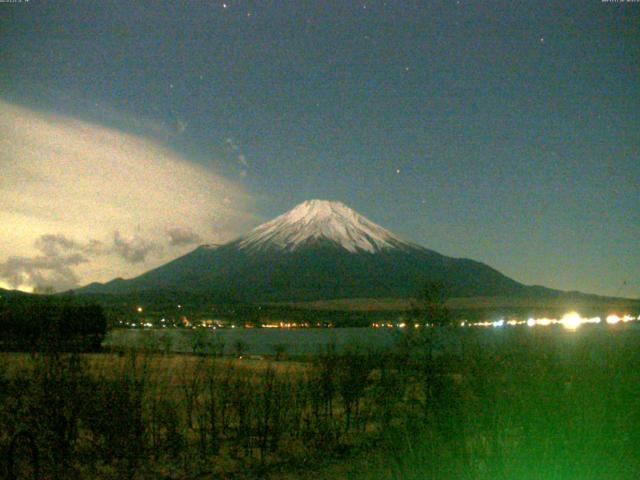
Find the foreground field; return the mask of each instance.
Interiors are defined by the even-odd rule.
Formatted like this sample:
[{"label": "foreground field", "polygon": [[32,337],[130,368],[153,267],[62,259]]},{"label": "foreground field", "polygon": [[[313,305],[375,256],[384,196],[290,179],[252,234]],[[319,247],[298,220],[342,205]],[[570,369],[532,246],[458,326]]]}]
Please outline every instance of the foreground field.
[{"label": "foreground field", "polygon": [[434,347],[447,330],[411,335],[387,352],[371,353],[356,349],[326,350],[299,363],[136,352],[82,355],[38,354],[3,354],[0,360],[0,448],[8,460],[0,469],[0,478],[14,472],[18,478],[124,478],[156,479],[213,478],[477,479],[635,479],[640,473],[640,370],[640,338],[628,328],[603,328],[599,326],[578,331],[514,329],[503,333],[509,337],[488,346],[466,336],[457,351],[433,355]]}]

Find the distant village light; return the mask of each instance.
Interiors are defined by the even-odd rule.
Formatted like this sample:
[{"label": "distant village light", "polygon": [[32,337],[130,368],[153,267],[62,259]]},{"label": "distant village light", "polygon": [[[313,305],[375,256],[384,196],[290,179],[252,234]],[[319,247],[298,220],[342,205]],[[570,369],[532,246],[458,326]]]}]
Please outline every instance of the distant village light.
[{"label": "distant village light", "polygon": [[562,317],[561,322],[564,327],[569,330],[575,330],[580,326],[582,322],[582,318],[577,312],[571,312],[566,314]]},{"label": "distant village light", "polygon": [[612,314],[613,315],[609,315],[606,319],[606,323],[609,324],[615,324],[619,323],[621,319],[620,318],[618,315]]}]

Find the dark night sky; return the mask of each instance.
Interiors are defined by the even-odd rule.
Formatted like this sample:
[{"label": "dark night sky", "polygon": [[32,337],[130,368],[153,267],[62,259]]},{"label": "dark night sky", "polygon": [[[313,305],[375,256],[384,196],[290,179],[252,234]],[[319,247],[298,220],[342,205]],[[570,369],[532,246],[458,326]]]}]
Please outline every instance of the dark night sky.
[{"label": "dark night sky", "polygon": [[[3,143],[0,218],[12,233],[0,233],[0,285],[27,288],[47,281],[58,287],[136,274],[192,249],[197,241],[224,241],[308,198],[336,199],[406,238],[447,255],[481,260],[523,283],[640,298],[640,3],[609,3],[600,1],[292,2],[44,2],[0,3],[0,139]],[[96,183],[107,182],[115,192],[71,210],[67,208]]]}]

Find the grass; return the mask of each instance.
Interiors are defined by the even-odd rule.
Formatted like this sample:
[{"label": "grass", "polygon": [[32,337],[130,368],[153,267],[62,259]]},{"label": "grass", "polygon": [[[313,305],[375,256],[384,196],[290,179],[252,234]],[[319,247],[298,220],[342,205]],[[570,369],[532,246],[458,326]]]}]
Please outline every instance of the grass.
[{"label": "grass", "polygon": [[[431,355],[432,334],[416,334],[391,351],[374,354],[353,348],[338,352],[327,350],[304,361],[283,362],[141,352],[64,355],[0,354],[0,451],[7,452],[17,432],[25,431],[32,435],[40,451],[39,467],[42,478],[151,478],[390,479],[634,479],[640,476],[640,359],[640,334],[631,326],[584,326],[578,331],[517,328],[501,331],[502,341],[488,344],[479,341],[475,330],[461,338],[462,345],[452,353]],[[15,451],[15,465],[25,472],[30,468],[30,453],[24,441]],[[0,477],[6,477],[6,465],[1,465]]]}]

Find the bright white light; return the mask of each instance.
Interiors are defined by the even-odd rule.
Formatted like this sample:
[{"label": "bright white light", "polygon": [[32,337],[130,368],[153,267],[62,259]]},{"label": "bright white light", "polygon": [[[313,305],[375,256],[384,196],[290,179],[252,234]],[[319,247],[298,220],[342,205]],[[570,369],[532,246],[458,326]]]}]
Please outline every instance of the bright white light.
[{"label": "bright white light", "polygon": [[560,321],[565,328],[571,330],[575,330],[580,326],[582,322],[582,318],[577,312],[571,312],[564,315]]},{"label": "bright white light", "polygon": [[620,318],[619,316],[613,314],[608,316],[607,316],[606,320],[607,324],[615,324],[619,323],[621,319]]},{"label": "bright white light", "polygon": [[633,321],[635,319],[631,316],[629,315],[625,315],[622,317],[622,321],[626,323],[627,322]]},{"label": "bright white light", "polygon": [[536,325],[536,320],[532,318],[529,318],[527,321],[527,325],[530,327],[532,327]]},{"label": "bright white light", "polygon": [[552,325],[550,324],[554,322],[551,319],[547,318],[536,319],[536,324],[542,326],[547,326]]},{"label": "bright white light", "polygon": [[504,326],[505,321],[503,320],[505,319],[500,319],[502,320],[494,321],[492,324],[493,327],[500,327]]}]

